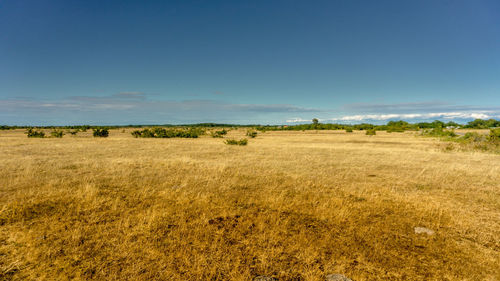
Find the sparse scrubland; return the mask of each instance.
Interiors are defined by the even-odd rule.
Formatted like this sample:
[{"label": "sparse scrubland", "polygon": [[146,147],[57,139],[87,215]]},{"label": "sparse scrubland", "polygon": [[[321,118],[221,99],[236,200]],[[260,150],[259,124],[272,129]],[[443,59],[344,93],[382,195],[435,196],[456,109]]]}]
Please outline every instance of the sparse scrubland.
[{"label": "sparse scrubland", "polygon": [[424,136],[438,137],[445,141],[449,141],[446,147],[447,150],[472,150],[470,151],[478,150],[486,152],[495,153],[500,154],[500,128],[490,129],[489,134],[474,132],[467,132],[462,134],[458,134],[453,130],[448,130],[440,128],[433,128],[435,129],[425,130],[420,133]]},{"label": "sparse scrubland", "polygon": [[[0,130],[0,271],[0,280],[250,280],[259,274],[281,280],[324,280],[327,274],[340,273],[356,281],[369,280],[500,280],[500,155],[485,149],[450,149],[449,145],[460,147],[461,143],[439,136],[423,137],[416,131],[402,132],[398,129],[379,130],[373,137],[350,127],[336,130],[289,131],[264,129],[244,147],[225,145],[223,140],[207,134],[198,138],[167,138],[143,137],[143,133],[131,135],[135,129],[110,129],[108,138],[94,138],[92,131],[78,130],[78,134],[55,138],[27,138],[25,129]],[[493,143],[497,131],[483,130],[454,130],[460,139]],[[238,140],[246,137],[246,128],[228,131],[227,138]],[[31,130],[32,134],[39,137],[43,131]]]}]

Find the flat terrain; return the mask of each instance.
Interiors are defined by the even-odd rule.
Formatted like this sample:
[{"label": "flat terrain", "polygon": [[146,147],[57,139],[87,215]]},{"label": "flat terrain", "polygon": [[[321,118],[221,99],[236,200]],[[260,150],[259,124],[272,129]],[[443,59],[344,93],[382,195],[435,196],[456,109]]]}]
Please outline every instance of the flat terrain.
[{"label": "flat terrain", "polygon": [[[377,132],[377,136],[367,136],[362,132],[346,133],[342,131],[271,132],[261,133],[246,146],[228,146],[220,139],[204,136],[197,139],[136,139],[122,129],[110,131],[110,138],[92,138],[89,132],[63,138],[28,139],[23,131],[0,131],[0,280],[250,280],[259,275],[271,276],[280,280],[324,280],[326,274],[340,273],[354,280],[500,280],[500,155],[480,152],[446,151],[438,140],[416,136],[412,133],[393,133]],[[424,227],[434,231],[433,235],[415,233],[414,227]],[[229,137],[242,138],[245,131],[230,131]]]}]

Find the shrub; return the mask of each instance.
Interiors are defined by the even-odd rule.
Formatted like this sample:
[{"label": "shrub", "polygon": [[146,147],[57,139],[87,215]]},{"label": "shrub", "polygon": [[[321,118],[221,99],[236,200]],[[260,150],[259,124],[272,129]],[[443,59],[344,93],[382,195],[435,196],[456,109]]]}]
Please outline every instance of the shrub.
[{"label": "shrub", "polygon": [[500,129],[491,129],[489,135],[480,134],[475,132],[469,132],[459,138],[453,131],[447,131],[440,128],[436,128],[432,130],[427,130],[422,133],[424,135],[441,137],[442,139],[460,144],[460,146],[457,146],[450,143],[446,148],[446,150],[459,149],[469,149],[487,151],[493,152],[500,153]]},{"label": "shrub", "polygon": [[38,131],[34,130],[31,128],[29,128],[26,132],[27,136],[30,138],[43,138],[45,137],[45,133],[42,131]]},{"label": "shrub", "polygon": [[214,138],[222,138],[224,137],[222,136],[227,134],[227,132],[224,128],[223,130],[215,131],[216,132],[211,132],[211,136]]},{"label": "shrub", "polygon": [[198,128],[180,129],[167,129],[158,127],[158,128],[139,130],[134,131],[130,134],[137,138],[139,137],[146,138],[198,138],[198,136],[204,134],[204,130]]},{"label": "shrub", "polygon": [[249,130],[248,132],[247,130],[246,136],[251,137],[249,138],[254,138],[258,135],[257,131],[255,131]]},{"label": "shrub", "polygon": [[78,132],[78,130],[73,130],[75,131],[70,131],[68,132],[72,135],[76,135]]},{"label": "shrub", "polygon": [[430,130],[424,130],[421,135],[425,135],[439,137],[455,137],[458,135],[456,134],[455,134],[454,130],[443,130],[443,128],[441,127],[437,127]]},{"label": "shrub", "polygon": [[479,134],[475,132],[468,132],[463,136],[459,139],[461,140],[469,142],[480,142],[485,140],[484,136]]},{"label": "shrub", "polygon": [[223,135],[220,134],[216,132],[211,132],[211,136],[214,138],[223,138]]},{"label": "shrub", "polygon": [[345,129],[346,133],[352,133],[353,132],[352,128],[347,128]]},{"label": "shrub", "polygon": [[93,131],[93,136],[96,137],[108,137],[109,135],[109,130],[104,128],[100,129],[102,128],[94,128]]},{"label": "shrub", "polygon": [[229,139],[225,141],[225,144],[230,145],[238,145],[243,146],[248,144],[248,140],[246,139],[234,140],[236,139]]},{"label": "shrub", "polygon": [[136,138],[140,137],[147,138],[151,138],[155,137],[155,136],[154,132],[149,129],[145,128],[147,129],[140,130],[136,130],[132,132],[131,131],[132,136],[136,137]]},{"label": "shrub", "polygon": [[54,130],[51,132],[51,136],[57,138],[62,138],[64,134],[65,133],[61,130]]},{"label": "shrub", "polygon": [[390,127],[385,130],[389,133],[396,132],[403,132],[406,131],[402,128],[398,127]]},{"label": "shrub", "polygon": [[376,130],[374,129],[370,129],[366,130],[366,135],[376,135]]},{"label": "shrub", "polygon": [[224,141],[225,144],[230,145],[237,145],[238,143],[238,141],[234,139],[228,139]]},{"label": "shrub", "polygon": [[489,141],[494,142],[500,142],[500,128],[495,128],[497,129],[491,129],[488,137]]},{"label": "shrub", "polygon": [[136,138],[141,137],[142,133],[140,130],[134,130],[136,131],[132,131],[131,134],[132,136]]}]

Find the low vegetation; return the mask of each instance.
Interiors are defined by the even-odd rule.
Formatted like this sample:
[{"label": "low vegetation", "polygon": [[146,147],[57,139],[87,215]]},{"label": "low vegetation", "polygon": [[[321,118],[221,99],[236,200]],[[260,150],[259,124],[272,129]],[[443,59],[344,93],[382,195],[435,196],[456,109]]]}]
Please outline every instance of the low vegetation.
[{"label": "low vegetation", "polygon": [[444,122],[437,120],[430,122],[409,123],[401,120],[397,121],[390,121],[383,125],[377,125],[365,123],[359,124],[343,124],[321,123],[317,119],[313,119],[311,124],[304,124],[280,126],[256,126],[255,128],[260,131],[274,131],[281,130],[294,131],[317,130],[345,130],[349,129],[354,130],[367,130],[374,129],[377,131],[398,132],[411,131],[418,131],[422,129],[444,128],[465,129],[484,129],[500,127],[500,120],[491,119],[487,120],[478,119],[471,121],[464,125],[452,121]]},{"label": "low vegetation", "polygon": [[253,138],[257,137],[258,133],[257,131],[252,130],[248,130],[246,134],[246,136],[251,137],[249,138]]},{"label": "low vegetation", "polygon": [[45,133],[42,131],[38,131],[32,128],[28,128],[26,132],[28,138],[43,138],[45,137]]},{"label": "low vegetation", "polygon": [[211,132],[211,136],[214,138],[223,138],[226,134],[227,136],[228,131],[224,129],[220,130],[218,130]]},{"label": "low vegetation", "polygon": [[458,136],[452,128],[451,130],[443,129],[442,127],[438,127],[436,128],[430,129],[426,129],[421,132],[421,134],[425,136],[440,137],[454,137]]},{"label": "low vegetation", "polygon": [[106,128],[94,128],[93,131],[93,136],[96,137],[108,137],[109,135],[109,130]]},{"label": "low vegetation", "polygon": [[376,130],[374,129],[367,129],[365,134],[368,135],[373,136],[371,135],[376,135]]},{"label": "low vegetation", "polygon": [[425,136],[438,137],[444,141],[451,142],[444,148],[447,150],[477,150],[491,152],[496,153],[500,153],[500,128],[490,129],[489,134],[482,134],[475,132],[468,132],[463,135],[459,135],[453,130],[445,130],[441,128],[438,128],[430,130],[424,130],[421,134]]},{"label": "low vegetation", "polygon": [[64,132],[61,130],[54,130],[51,132],[51,136],[55,138],[62,138],[64,136]]},{"label": "low vegetation", "polygon": [[198,128],[178,129],[168,129],[157,127],[149,129],[148,128],[141,130],[136,130],[131,133],[134,137],[139,138],[198,138],[199,136],[204,134],[204,130]]},{"label": "low vegetation", "polygon": [[227,139],[226,141],[225,139],[225,144],[230,145],[237,145],[244,146],[248,144],[248,140],[246,139],[242,139],[238,140],[234,139]]}]

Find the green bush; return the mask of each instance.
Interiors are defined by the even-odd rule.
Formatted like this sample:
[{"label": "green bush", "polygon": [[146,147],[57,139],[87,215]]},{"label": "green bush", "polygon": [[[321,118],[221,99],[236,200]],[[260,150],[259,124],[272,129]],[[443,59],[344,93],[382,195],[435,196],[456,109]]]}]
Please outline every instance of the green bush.
[{"label": "green bush", "polygon": [[353,131],[353,129],[351,128],[347,128],[345,129],[346,133],[352,133]]},{"label": "green bush", "polygon": [[386,131],[389,133],[394,132],[403,132],[408,129],[410,128],[410,124],[407,122],[401,120],[399,121],[389,121],[385,127],[386,127]]},{"label": "green bush", "polygon": [[423,132],[423,135],[434,136],[440,137],[444,140],[458,143],[460,146],[449,144],[446,148],[447,150],[454,149],[463,149],[468,150],[468,149],[485,151],[491,152],[500,153],[500,129],[491,129],[489,135],[481,134],[474,132],[469,132],[459,138],[453,131],[447,131],[440,128],[436,128],[432,130],[427,130]]},{"label": "green bush", "polygon": [[30,138],[43,138],[45,137],[45,133],[42,131],[38,131],[34,130],[31,128],[29,128],[26,132],[27,136]]},{"label": "green bush", "polygon": [[491,119],[487,120],[477,119],[476,120],[469,122],[468,123],[465,127],[468,128],[485,129],[489,128],[500,127],[500,120]]},{"label": "green bush", "polygon": [[62,138],[64,134],[65,133],[61,130],[54,130],[51,132],[51,136],[57,138]]},{"label": "green bush", "polygon": [[93,131],[93,136],[96,137],[108,137],[109,135],[109,130],[104,128],[100,129],[102,128],[94,128]]},{"label": "green bush", "polygon": [[370,129],[366,130],[366,135],[376,135],[376,130],[374,129]]},{"label": "green bush", "polygon": [[255,138],[258,134],[258,132],[256,131],[249,130],[248,132],[247,130],[246,136],[247,136],[251,138]]},{"label": "green bush", "polygon": [[491,129],[488,138],[491,142],[500,142],[500,128],[495,128],[497,129]]},{"label": "green bush", "polygon": [[403,132],[406,131],[402,128],[398,127],[390,127],[385,130],[389,133],[396,132]]},{"label": "green bush", "polygon": [[445,130],[441,127],[437,127],[429,130],[424,130],[421,135],[425,135],[437,137],[455,137],[458,135],[453,131],[455,130]]},{"label": "green bush", "polygon": [[225,144],[230,145],[238,145],[243,146],[248,144],[248,140],[246,139],[234,140],[236,139],[227,139],[226,141],[225,139]]},{"label": "green bush", "polygon": [[460,140],[468,142],[480,142],[485,140],[485,139],[484,135],[479,134],[475,132],[469,132],[460,138]]},{"label": "green bush", "polygon": [[158,127],[156,128],[140,130],[133,131],[131,134],[135,137],[148,138],[198,138],[198,136],[204,134],[204,130],[199,128],[179,129],[167,129]]},{"label": "green bush", "polygon": [[133,137],[137,138],[142,136],[142,132],[139,130],[134,130],[136,131],[132,131],[131,134]]},{"label": "green bush", "polygon": [[211,132],[211,136],[214,138],[223,138],[223,136],[227,134],[227,132],[224,128],[223,130],[215,131],[216,132]]}]

